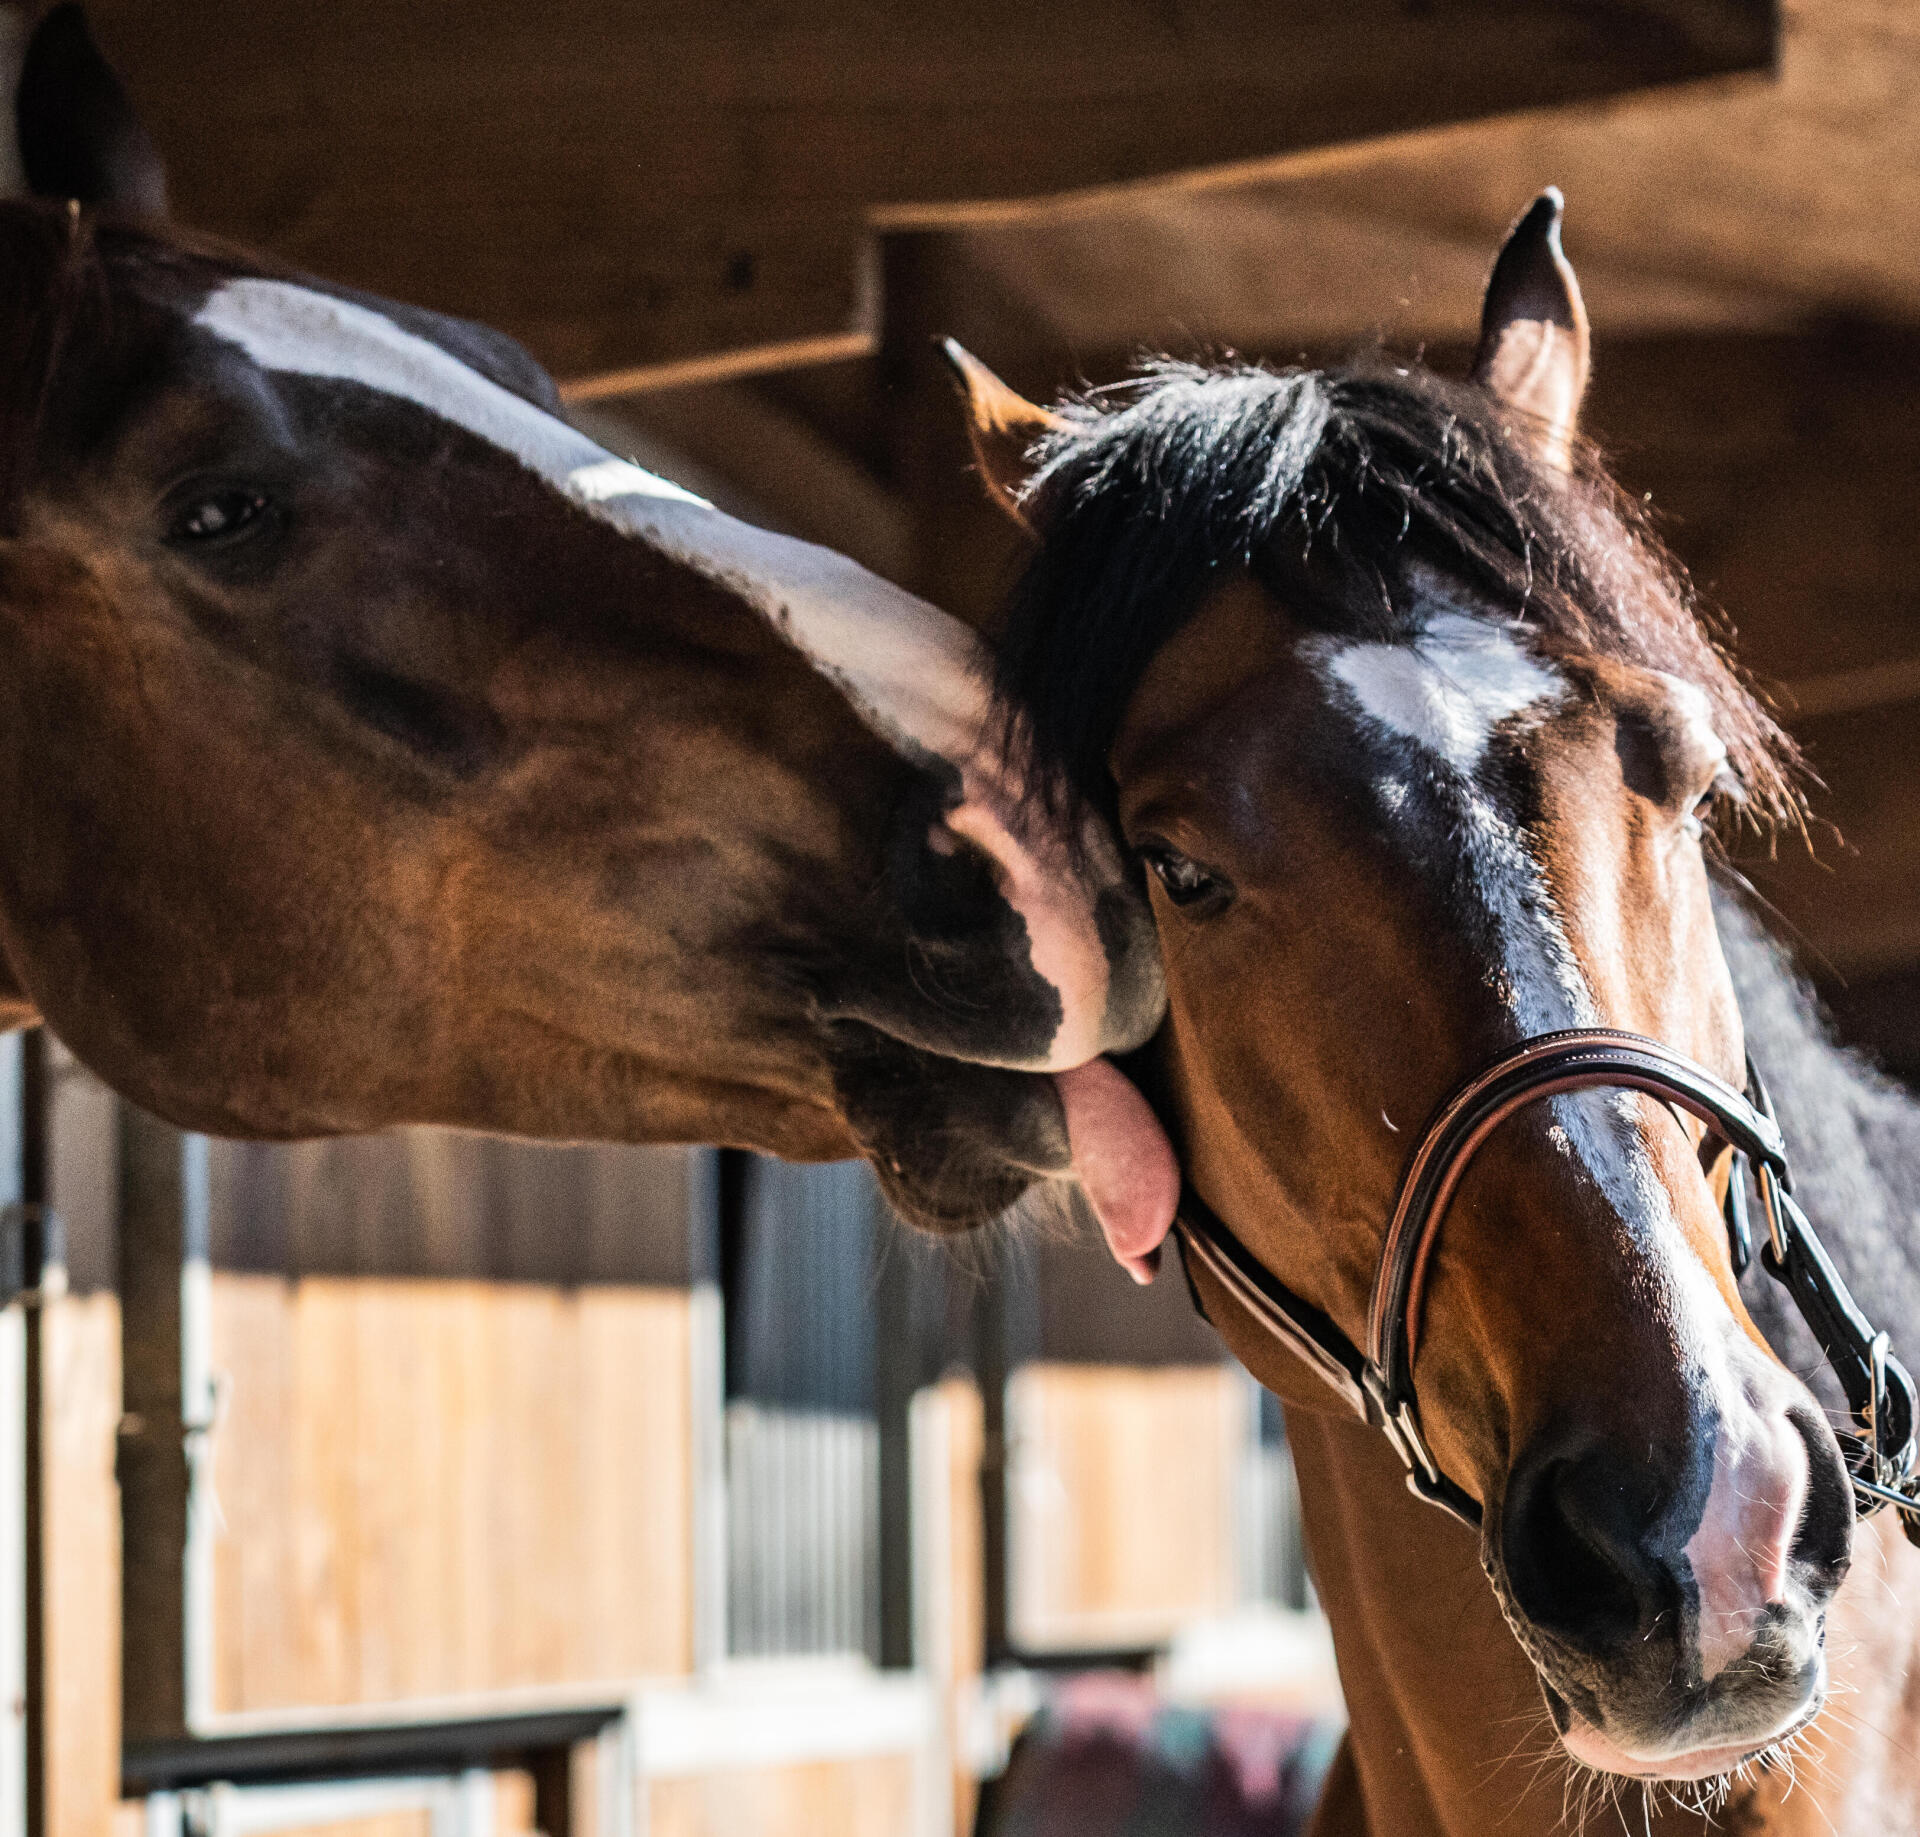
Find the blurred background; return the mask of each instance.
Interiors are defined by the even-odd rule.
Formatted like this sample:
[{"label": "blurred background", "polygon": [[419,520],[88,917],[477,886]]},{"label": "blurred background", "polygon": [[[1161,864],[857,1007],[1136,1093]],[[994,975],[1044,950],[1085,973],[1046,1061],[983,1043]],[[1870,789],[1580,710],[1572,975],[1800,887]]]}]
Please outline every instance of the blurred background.
[{"label": "blurred background", "polygon": [[[202,1142],[128,1111],[43,1038],[0,1053],[0,1181],[53,1203],[65,1235],[45,1269],[15,1263],[0,1326],[0,1602],[0,1806],[30,1832],[606,1837],[1294,1831],[1339,1727],[1338,1687],[1305,1574],[1280,1418],[1192,1312],[1176,1273],[1136,1292],[1071,1218],[941,1247],[898,1229],[859,1167],[797,1169],[705,1150],[540,1149],[425,1132],[291,1149]],[[1378,344],[1463,367],[1504,226],[1544,183],[1559,184],[1597,348],[1587,424],[1733,626],[1823,779],[1811,847],[1745,861],[1849,1037],[1910,1078],[1920,1059],[1920,14],[1901,0],[1079,0],[1071,7],[408,4],[97,0],[88,13],[169,163],[176,215],[330,277],[493,323],[528,342],[595,437],[743,515],[837,547],[986,628],[1021,556],[978,490],[932,336],[951,332],[1032,397],[1116,378],[1149,351],[1300,362]]]}]

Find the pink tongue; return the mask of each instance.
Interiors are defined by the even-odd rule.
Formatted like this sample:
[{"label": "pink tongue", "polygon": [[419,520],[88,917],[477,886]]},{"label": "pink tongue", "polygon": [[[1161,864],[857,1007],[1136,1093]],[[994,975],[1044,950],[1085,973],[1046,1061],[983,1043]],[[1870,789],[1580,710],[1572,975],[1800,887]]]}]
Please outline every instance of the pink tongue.
[{"label": "pink tongue", "polygon": [[1170,1142],[1139,1090],[1105,1058],[1097,1058],[1075,1069],[1053,1075],[1064,1107],[1074,1171],[1100,1224],[1112,1255],[1140,1284],[1152,1281],[1154,1269],[1151,1257],[1171,1228],[1180,1189],[1179,1169]]}]

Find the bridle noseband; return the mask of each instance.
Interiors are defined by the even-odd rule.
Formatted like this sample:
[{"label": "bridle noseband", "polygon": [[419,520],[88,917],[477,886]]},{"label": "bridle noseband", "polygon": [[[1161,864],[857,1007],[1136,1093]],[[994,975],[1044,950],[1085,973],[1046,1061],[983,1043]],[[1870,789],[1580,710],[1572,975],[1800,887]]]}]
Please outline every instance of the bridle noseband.
[{"label": "bridle noseband", "polygon": [[1422,1131],[1404,1171],[1376,1269],[1364,1351],[1322,1313],[1273,1277],[1189,1185],[1183,1190],[1176,1227],[1189,1274],[1201,1266],[1273,1338],[1303,1360],[1365,1420],[1382,1430],[1407,1469],[1409,1490],[1478,1529],[1481,1504],[1443,1472],[1423,1435],[1413,1377],[1426,1275],[1449,1205],[1474,1156],[1498,1127],[1522,1108],[1552,1095],[1594,1087],[1643,1091],[1698,1118],[1733,1155],[1724,1208],[1734,1274],[1743,1274],[1754,1254],[1746,1178],[1751,1167],[1766,1223],[1762,1264],[1789,1292],[1839,1380],[1861,1433],[1840,1435],[1860,1516],[1893,1505],[1910,1540],[1920,1544],[1920,1449],[1916,1449],[1917,1398],[1913,1378],[1861,1312],[1792,1193],[1787,1153],[1766,1087],[1749,1058],[1747,1094],[1657,1041],[1619,1030],[1584,1028],[1529,1037],[1458,1087]]}]

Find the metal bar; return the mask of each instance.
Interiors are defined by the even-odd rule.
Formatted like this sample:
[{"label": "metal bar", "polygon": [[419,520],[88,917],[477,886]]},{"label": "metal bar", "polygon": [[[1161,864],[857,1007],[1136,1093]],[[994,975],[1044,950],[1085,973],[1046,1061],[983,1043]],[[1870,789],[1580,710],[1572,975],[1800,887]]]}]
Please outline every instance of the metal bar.
[{"label": "metal bar", "polygon": [[134,1797],[225,1782],[239,1785],[525,1767],[534,1770],[538,1792],[537,1758],[596,1738],[624,1714],[624,1702],[433,1723],[371,1725],[232,1736],[128,1741],[122,1749],[122,1793]]}]

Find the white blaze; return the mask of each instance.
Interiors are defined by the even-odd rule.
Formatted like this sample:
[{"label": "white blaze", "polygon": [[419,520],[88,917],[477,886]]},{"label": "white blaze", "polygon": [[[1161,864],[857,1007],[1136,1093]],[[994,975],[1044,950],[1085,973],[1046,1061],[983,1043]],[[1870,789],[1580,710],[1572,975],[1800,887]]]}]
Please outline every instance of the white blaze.
[{"label": "white blaze", "polygon": [[[1807,1456],[1777,1397],[1778,1377],[1734,1330],[1725,1303],[1707,1270],[1687,1247],[1668,1193],[1639,1142],[1634,1111],[1625,1093],[1597,1091],[1551,1097],[1549,1140],[1584,1169],[1619,1215],[1662,1249],[1665,1305],[1693,1382],[1719,1418],[1709,1498],[1686,1551],[1700,1592],[1696,1649],[1708,1680],[1748,1650],[1770,1604],[1783,1596],[1788,1552],[1807,1485]],[[1446,607],[1437,583],[1423,583],[1443,604],[1410,642],[1320,647],[1319,668],[1357,704],[1364,718],[1452,769],[1452,808],[1469,875],[1500,942],[1499,992],[1522,1036],[1605,1023],[1525,834],[1508,821],[1475,778],[1500,725],[1556,703],[1566,686],[1560,675],[1525,649],[1520,628]],[[1703,758],[1725,758],[1706,698],[1694,685],[1670,679],[1677,708]],[[1381,781],[1383,805],[1403,821],[1411,806],[1395,777]]]},{"label": "white blaze", "polygon": [[[1397,643],[1360,643],[1322,649],[1321,667],[1357,704],[1368,721],[1450,766],[1457,780],[1466,864],[1500,938],[1503,956],[1499,993],[1523,1035],[1595,1023],[1594,1001],[1524,839],[1480,791],[1474,776],[1500,724],[1557,701],[1566,690],[1563,679],[1524,648],[1517,628],[1448,608],[1432,614],[1414,640]],[[1396,779],[1385,802],[1397,816],[1407,808],[1405,788]]]},{"label": "white blaze", "polygon": [[1328,661],[1329,672],[1346,686],[1370,719],[1442,758],[1465,777],[1476,769],[1497,726],[1516,715],[1556,698],[1565,686],[1559,676],[1528,653],[1508,627],[1455,611],[1434,614],[1415,643],[1363,643],[1340,648]]}]

